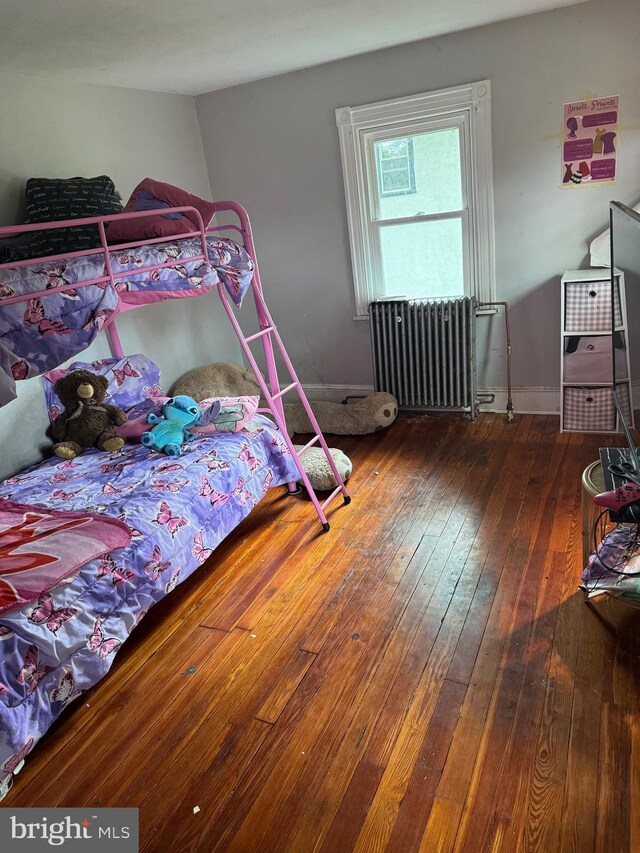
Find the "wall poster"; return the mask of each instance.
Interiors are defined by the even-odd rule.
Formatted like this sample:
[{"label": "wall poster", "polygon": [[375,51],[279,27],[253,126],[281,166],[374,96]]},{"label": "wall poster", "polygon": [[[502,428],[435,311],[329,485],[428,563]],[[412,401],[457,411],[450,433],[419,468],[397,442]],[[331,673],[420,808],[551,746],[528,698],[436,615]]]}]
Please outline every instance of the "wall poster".
[{"label": "wall poster", "polygon": [[619,100],[618,95],[609,97],[589,99],[564,105],[562,159],[562,186],[570,186],[596,184],[615,181],[617,160]]}]

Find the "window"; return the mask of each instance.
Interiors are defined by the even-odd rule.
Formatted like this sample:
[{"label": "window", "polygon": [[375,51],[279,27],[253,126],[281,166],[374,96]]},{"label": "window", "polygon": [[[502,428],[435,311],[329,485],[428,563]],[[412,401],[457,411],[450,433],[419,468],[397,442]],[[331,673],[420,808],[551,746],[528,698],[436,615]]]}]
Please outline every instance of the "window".
[{"label": "window", "polygon": [[413,138],[403,138],[381,141],[375,144],[376,161],[379,195],[383,197],[416,192],[413,150]]},{"label": "window", "polygon": [[386,297],[421,299],[475,295],[481,302],[494,299],[494,250],[492,173],[490,132],[490,84],[488,80],[466,86],[359,107],[345,107],[335,111],[339,130],[358,317],[367,315],[367,302]]}]

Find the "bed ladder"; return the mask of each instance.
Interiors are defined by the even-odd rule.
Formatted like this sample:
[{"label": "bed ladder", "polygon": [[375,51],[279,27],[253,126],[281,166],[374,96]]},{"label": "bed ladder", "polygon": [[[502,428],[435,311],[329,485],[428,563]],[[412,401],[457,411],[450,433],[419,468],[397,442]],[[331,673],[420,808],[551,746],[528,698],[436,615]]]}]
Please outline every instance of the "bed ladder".
[{"label": "bed ladder", "polygon": [[[337,494],[342,494],[344,504],[350,503],[351,498],[338,471],[311,407],[264,300],[256,264],[252,281],[252,288],[260,329],[257,333],[245,336],[231,307],[222,283],[218,282],[218,293],[245,355],[255,375],[268,408],[275,420],[300,475],[301,480],[308,493],[325,532],[331,528],[324,512]],[[316,443],[320,445],[338,485],[323,503],[319,501],[300,460],[302,454]],[[284,396],[292,391],[296,391],[313,429],[314,436],[300,451],[296,451],[287,430],[282,400]],[[274,339],[292,382],[281,390],[279,383],[273,345]],[[250,344],[257,340],[262,341],[267,367],[268,385],[251,351]],[[300,490],[295,483],[288,483],[289,494],[298,494]]]}]

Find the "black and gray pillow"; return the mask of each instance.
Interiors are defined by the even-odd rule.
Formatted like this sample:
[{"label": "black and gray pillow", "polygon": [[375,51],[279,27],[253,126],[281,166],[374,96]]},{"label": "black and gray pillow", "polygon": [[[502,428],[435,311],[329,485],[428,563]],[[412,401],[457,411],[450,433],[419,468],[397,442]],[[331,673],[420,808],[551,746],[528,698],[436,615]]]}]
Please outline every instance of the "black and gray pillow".
[{"label": "black and gray pillow", "polygon": [[[113,214],[123,212],[122,202],[113,182],[107,175],[90,178],[77,177],[65,179],[33,178],[27,180],[25,189],[26,199],[26,217],[25,224],[29,224]],[[75,251],[83,251],[100,245],[98,226],[93,225],[38,231],[22,241],[0,246],[0,263],[47,256]]]}]

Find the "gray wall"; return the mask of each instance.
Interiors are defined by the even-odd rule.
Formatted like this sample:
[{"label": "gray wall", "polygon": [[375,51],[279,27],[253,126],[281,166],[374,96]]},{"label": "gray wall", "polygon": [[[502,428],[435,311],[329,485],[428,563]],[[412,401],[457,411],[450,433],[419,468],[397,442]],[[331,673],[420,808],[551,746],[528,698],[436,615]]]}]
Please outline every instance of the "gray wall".
[{"label": "gray wall", "polygon": [[[196,101],[210,179],[218,194],[241,200],[250,211],[267,298],[302,379],[308,383],[365,385],[371,382],[368,322],[352,320],[355,313],[340,157],[334,110],[343,105],[358,105],[489,78],[492,82],[492,109],[498,299],[510,301],[514,342],[513,380],[521,388],[551,388],[559,386],[559,277],[563,270],[588,266],[587,243],[606,226],[609,198],[636,202],[640,188],[640,43],[640,4],[635,0],[594,0],[588,3],[382,51],[200,96]],[[617,184],[592,188],[560,189],[560,133],[563,103],[590,95],[621,95],[620,161]],[[481,340],[481,384],[487,387],[505,386],[501,320],[478,321],[495,327],[490,339]]]},{"label": "gray wall", "polygon": [[[153,93],[107,87],[62,84],[26,77],[0,77],[0,225],[22,222],[23,188],[27,176],[55,177],[111,175],[125,202],[134,187],[145,175],[170,182],[209,199],[211,194],[193,98],[185,96]],[[241,362],[239,346],[214,293],[200,298],[153,305],[124,315],[117,323],[126,352],[145,352],[161,366],[163,383],[167,388],[178,375],[197,364],[218,360]],[[0,461],[0,478],[38,459],[38,446],[49,444],[43,435],[47,424],[40,379],[36,378],[18,384],[19,398],[0,410],[0,433],[3,451]],[[102,334],[80,358],[109,355],[106,341]]]}]

